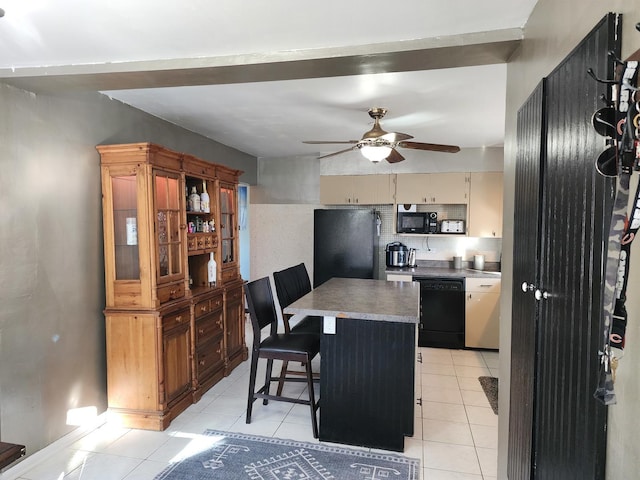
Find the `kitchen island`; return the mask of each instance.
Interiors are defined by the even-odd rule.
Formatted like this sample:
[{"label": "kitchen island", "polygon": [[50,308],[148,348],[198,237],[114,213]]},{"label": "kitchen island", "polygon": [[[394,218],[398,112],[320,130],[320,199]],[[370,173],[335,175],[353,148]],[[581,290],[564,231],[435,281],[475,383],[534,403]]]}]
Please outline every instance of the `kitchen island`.
[{"label": "kitchen island", "polygon": [[416,329],[419,318],[419,287],[416,283],[388,282],[383,280],[332,278],[283,310],[287,314],[323,316],[323,331],[321,339],[320,422],[319,440],[396,451],[404,451],[404,437],[413,435]]}]

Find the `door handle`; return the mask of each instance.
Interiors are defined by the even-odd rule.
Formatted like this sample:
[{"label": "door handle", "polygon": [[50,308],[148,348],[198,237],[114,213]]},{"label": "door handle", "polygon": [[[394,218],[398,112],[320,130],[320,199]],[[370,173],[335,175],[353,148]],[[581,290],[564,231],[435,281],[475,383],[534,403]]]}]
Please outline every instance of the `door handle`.
[{"label": "door handle", "polygon": [[533,292],[536,288],[536,287],[533,283],[529,283],[525,281],[525,282],[522,283],[521,287],[523,292]]},{"label": "door handle", "polygon": [[546,290],[536,289],[535,293],[534,295],[536,300],[539,301],[543,299],[547,299],[549,298],[549,294]]}]

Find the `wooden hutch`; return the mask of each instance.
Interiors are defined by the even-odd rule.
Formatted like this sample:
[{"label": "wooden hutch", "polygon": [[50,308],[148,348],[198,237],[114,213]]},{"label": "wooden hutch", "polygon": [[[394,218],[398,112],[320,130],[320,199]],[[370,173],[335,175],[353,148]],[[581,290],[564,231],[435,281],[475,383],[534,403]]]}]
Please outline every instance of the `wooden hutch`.
[{"label": "wooden hutch", "polygon": [[[245,343],[243,291],[238,262],[237,185],[241,171],[215,164],[150,143],[97,146],[101,159],[106,292],[106,348],[109,419],[131,428],[162,430],[180,413],[249,356]],[[209,212],[189,210],[188,195],[194,190],[201,195],[205,187],[210,198]],[[217,264],[216,284],[209,284],[207,267],[212,252]]]}]

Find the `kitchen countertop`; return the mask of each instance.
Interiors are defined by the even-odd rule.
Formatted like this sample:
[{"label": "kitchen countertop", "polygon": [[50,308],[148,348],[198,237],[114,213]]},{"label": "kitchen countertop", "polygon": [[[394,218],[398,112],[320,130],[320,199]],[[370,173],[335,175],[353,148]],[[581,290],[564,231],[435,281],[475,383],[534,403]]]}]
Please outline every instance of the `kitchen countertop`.
[{"label": "kitchen countertop", "polygon": [[358,319],[417,324],[419,319],[419,305],[420,289],[418,283],[408,282],[389,282],[382,280],[343,278],[333,278],[316,288],[284,309],[284,313]]},{"label": "kitchen countertop", "polygon": [[411,275],[415,277],[454,277],[477,278],[501,278],[501,271],[484,270],[482,271],[469,268],[454,269],[450,267],[419,265],[416,267],[387,267],[385,271],[386,274],[394,274]]}]

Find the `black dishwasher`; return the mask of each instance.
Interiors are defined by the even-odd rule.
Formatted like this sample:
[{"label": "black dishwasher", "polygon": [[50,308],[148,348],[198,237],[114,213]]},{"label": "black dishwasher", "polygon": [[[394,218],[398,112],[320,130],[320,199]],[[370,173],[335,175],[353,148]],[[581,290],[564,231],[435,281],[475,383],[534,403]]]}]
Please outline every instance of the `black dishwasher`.
[{"label": "black dishwasher", "polygon": [[420,320],[418,334],[418,346],[449,348],[465,348],[465,297],[464,278],[413,277],[420,283]]}]

